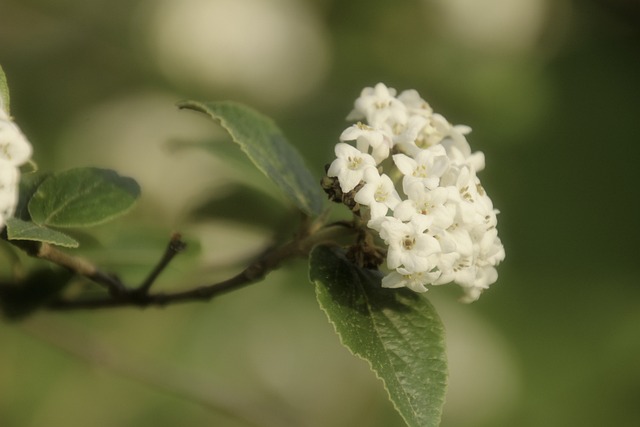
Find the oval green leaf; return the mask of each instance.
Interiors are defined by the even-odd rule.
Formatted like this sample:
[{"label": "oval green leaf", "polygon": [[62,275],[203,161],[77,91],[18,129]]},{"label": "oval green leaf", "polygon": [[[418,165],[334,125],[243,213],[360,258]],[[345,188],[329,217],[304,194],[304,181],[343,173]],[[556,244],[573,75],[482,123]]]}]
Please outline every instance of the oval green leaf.
[{"label": "oval green leaf", "polygon": [[0,64],[0,109],[3,109],[8,115],[10,112],[10,98],[8,85],[5,74]]},{"label": "oval green leaf", "polygon": [[444,402],[447,380],[447,366],[443,325],[433,306],[422,296],[407,289],[386,289],[381,287],[381,273],[360,268],[346,259],[343,249],[318,245],[312,252],[310,258],[310,278],[316,287],[316,295],[320,305],[337,332],[343,345],[356,355],[367,361],[374,372],[382,380],[392,402],[408,426],[415,427],[434,427],[439,425]]},{"label": "oval green leaf", "polygon": [[276,184],[286,197],[305,213],[316,216],[321,213],[324,199],[319,185],[317,181],[309,170],[300,154],[286,139],[280,130],[271,119],[252,109],[241,104],[230,102],[214,102],[202,103],[194,101],[188,101],[178,104],[179,108],[195,110],[203,113],[218,121],[247,155],[257,168]]},{"label": "oval green leaf", "polygon": [[96,168],[79,168],[61,172],[49,177],[42,182],[28,203],[28,209],[32,220],[39,225],[58,227],[85,227],[100,224],[108,221],[129,211],[133,206],[140,194],[140,189],[137,183],[131,178],[119,176],[115,171]]},{"label": "oval green leaf", "polygon": [[21,175],[19,185],[19,199],[14,214],[15,218],[23,219],[25,221],[30,221],[31,218],[28,209],[28,203],[36,192],[38,188],[45,180],[51,176],[51,172],[37,171],[32,172]]},{"label": "oval green leaf", "polygon": [[18,218],[9,218],[6,222],[8,240],[22,240],[42,242],[69,248],[75,248],[80,245],[75,239],[65,234],[34,223],[29,221],[25,221]]}]

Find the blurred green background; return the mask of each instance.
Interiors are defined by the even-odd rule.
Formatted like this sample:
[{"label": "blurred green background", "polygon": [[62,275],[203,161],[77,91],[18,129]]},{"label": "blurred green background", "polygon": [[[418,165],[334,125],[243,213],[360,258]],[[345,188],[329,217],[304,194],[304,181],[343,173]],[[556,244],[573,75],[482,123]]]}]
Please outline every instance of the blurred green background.
[{"label": "blurred green background", "polygon": [[[43,170],[88,165],[114,168],[139,180],[145,196],[134,213],[110,227],[98,229],[84,253],[134,281],[156,261],[171,230],[185,231],[193,249],[173,264],[158,286],[182,286],[228,275],[270,239],[266,229],[194,214],[194,210],[223,213],[214,200],[233,200],[235,209],[261,201],[255,215],[272,225],[288,220],[289,211],[275,200],[245,190],[245,198],[230,198],[235,184],[256,184],[241,161],[220,159],[189,147],[223,135],[202,117],[175,109],[176,101],[235,99],[273,116],[319,177],[345,125],[345,117],[362,88],[381,81],[400,90],[414,88],[452,122],[471,126],[470,144],[486,154],[487,168],[479,175],[500,212],[499,229],[507,254],[498,282],[472,306],[458,305],[456,289],[438,288],[428,294],[445,320],[452,376],[442,427],[582,426],[640,426],[640,345],[639,216],[640,3],[632,0],[352,0],[0,0],[0,61],[10,81],[13,114],[35,147],[34,158]],[[247,426],[235,413],[266,426],[403,426],[369,368],[342,348],[316,302],[302,261],[271,275],[265,282],[212,301],[160,309],[62,313],[43,312],[20,324],[0,323],[0,427],[147,426]]]}]

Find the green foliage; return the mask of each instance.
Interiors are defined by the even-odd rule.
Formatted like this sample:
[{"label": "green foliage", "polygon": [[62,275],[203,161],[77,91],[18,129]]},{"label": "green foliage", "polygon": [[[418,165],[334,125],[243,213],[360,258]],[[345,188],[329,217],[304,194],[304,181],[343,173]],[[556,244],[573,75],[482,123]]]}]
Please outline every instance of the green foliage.
[{"label": "green foliage", "polygon": [[129,211],[141,193],[138,185],[133,179],[121,176],[110,170],[94,168],[78,168],[55,174],[43,180],[29,201],[28,208],[31,218],[35,223],[42,226],[65,227],[85,227],[100,224],[108,221]]},{"label": "green foliage", "polygon": [[13,241],[36,241],[69,248],[75,248],[80,245],[75,239],[50,227],[85,227],[103,223],[129,211],[141,193],[138,185],[133,179],[119,176],[115,171],[93,168],[78,168],[55,174],[44,172],[34,172],[23,175],[20,182],[19,199],[14,217],[6,221],[7,239]]},{"label": "green foliage", "polygon": [[6,222],[8,240],[22,240],[42,242],[64,247],[75,248],[79,246],[79,243],[71,237],[63,233],[37,224],[30,221],[25,221],[18,218],[9,218]]},{"label": "green foliage", "polygon": [[271,119],[252,109],[241,104],[230,102],[210,102],[204,103],[193,101],[179,103],[179,107],[201,112],[220,122],[221,126],[228,131],[234,141],[238,144],[260,171],[273,181],[285,195],[290,200],[305,213],[316,216],[321,212],[324,198],[317,181],[307,167],[303,159],[295,148],[290,145],[280,130]]},{"label": "green foliage", "polygon": [[30,221],[31,217],[28,210],[28,206],[29,202],[44,180],[53,175],[49,172],[37,171],[21,175],[19,186],[19,198],[14,217],[22,219],[26,221]]},{"label": "green foliage", "polygon": [[[439,424],[447,381],[447,371],[442,324],[434,309],[426,299],[406,289],[396,290],[382,289],[380,272],[360,268],[349,261],[341,249],[319,246],[310,254],[310,279],[315,284],[317,299],[345,346],[356,355],[366,360],[383,383],[396,409],[410,427],[434,427]],[[73,249],[79,246],[78,241],[57,229],[88,227],[106,222],[129,211],[140,196],[140,188],[136,182],[111,170],[87,167],[55,173],[32,172],[22,176],[15,216],[6,220],[6,238],[19,248],[32,255],[40,242]],[[265,182],[259,173],[266,175],[298,209],[311,216],[320,216],[324,202],[324,196],[317,181],[296,149],[290,145],[274,122],[251,108],[231,102],[201,103],[187,100],[178,106],[203,113],[220,123],[260,172],[249,176],[249,180]],[[65,269],[38,269],[29,272],[24,280],[0,283],[0,308],[6,318],[14,320],[23,318],[56,298],[75,274],[88,276],[75,268],[76,258],[64,258]],[[253,187],[239,186],[227,194],[205,202],[194,214],[256,223],[256,212],[260,212],[258,225],[272,229],[294,227],[275,200]],[[156,258],[155,248],[161,243],[152,240],[148,232],[141,239],[134,231],[109,245],[112,252],[106,255],[99,244],[84,249],[103,265],[117,265],[129,275],[141,275],[135,269],[154,261],[140,259],[150,253]],[[133,295],[117,277],[101,273],[94,276],[113,291],[115,282],[120,295]],[[0,68],[0,88],[3,106],[8,109],[9,97],[5,76]],[[140,281],[149,276],[145,266]]]},{"label": "green foliage", "polygon": [[357,267],[346,258],[343,251],[334,247],[318,246],[312,251],[310,259],[310,279],[316,286],[316,294],[320,305],[335,328],[343,344],[356,355],[366,360],[384,383],[392,402],[407,424],[412,427],[434,427],[439,425],[447,382],[447,366],[444,339],[444,328],[433,306],[423,297],[407,289],[385,289],[381,287],[381,274],[377,271],[367,270]]},{"label": "green foliage", "polygon": [[4,109],[8,114],[10,110],[10,99],[9,90],[5,74],[0,64],[0,107]]}]

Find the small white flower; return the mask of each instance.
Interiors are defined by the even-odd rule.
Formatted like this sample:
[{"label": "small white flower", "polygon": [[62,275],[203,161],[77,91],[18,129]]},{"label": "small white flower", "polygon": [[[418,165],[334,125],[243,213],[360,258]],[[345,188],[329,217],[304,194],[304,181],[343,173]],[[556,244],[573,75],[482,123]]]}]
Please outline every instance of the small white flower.
[{"label": "small white flower", "polygon": [[371,154],[377,165],[388,157],[392,142],[390,136],[382,130],[373,128],[360,122],[344,130],[340,137],[340,141],[356,141],[356,146],[362,153],[368,153],[370,147],[372,150]]},{"label": "small white flower", "polygon": [[416,181],[407,190],[408,199],[401,202],[394,210],[394,216],[403,221],[419,221],[425,223],[425,228],[433,225],[445,229],[451,225],[454,220],[455,210],[446,204],[449,199],[449,192],[444,188],[438,187],[432,190],[428,189]]},{"label": "small white flower", "polygon": [[426,271],[430,270],[430,266],[428,256],[440,251],[440,246],[437,240],[431,235],[424,233],[425,230],[420,228],[416,223],[405,223],[393,217],[387,217],[380,223],[380,236],[389,247],[387,255],[387,264],[388,268],[393,269],[403,266],[407,271],[412,272]]},{"label": "small white flower", "polygon": [[338,143],[335,147],[335,153],[337,158],[333,161],[328,170],[327,175],[330,177],[337,177],[342,191],[346,193],[354,189],[364,177],[364,171],[368,168],[375,168],[376,163],[371,155],[364,153],[345,143]]},{"label": "small white flower", "polygon": [[406,125],[402,126],[398,125],[398,132],[396,132],[393,138],[393,144],[398,147],[399,150],[411,156],[417,155],[421,149],[417,146],[416,141],[425,126],[428,122],[428,119],[421,116],[415,115],[410,117]]},{"label": "small white flower", "polygon": [[475,287],[465,287],[463,288],[465,292],[463,296],[458,300],[463,303],[470,303],[474,302],[478,300],[481,294],[484,289],[479,288]]},{"label": "small white flower", "polygon": [[454,221],[446,230],[448,238],[452,239],[456,247],[456,252],[462,256],[473,256],[473,241],[469,231],[468,225],[462,221],[460,211],[458,208]]},{"label": "small white flower", "polygon": [[[450,197],[460,203],[475,203],[480,197],[478,191],[481,187],[474,170],[466,166],[458,166],[457,165],[449,168],[445,174],[442,177],[441,183],[450,191]],[[471,219],[467,219],[464,221],[471,221]]]},{"label": "small white flower", "polygon": [[416,292],[425,292],[429,289],[425,286],[432,283],[438,278],[439,274],[437,271],[431,272],[411,272],[406,269],[400,267],[386,275],[382,280],[382,287],[389,288],[395,288],[406,287]]},{"label": "small white flower", "polygon": [[371,214],[371,219],[385,216],[390,208],[392,211],[401,201],[400,197],[391,179],[385,174],[380,175],[375,168],[370,168],[365,171],[364,176],[365,185],[355,194],[354,200],[362,205],[368,206]]},{"label": "small white flower", "polygon": [[475,301],[479,298],[483,291],[489,288],[489,286],[497,281],[498,275],[497,270],[493,266],[479,267],[474,269],[475,277],[472,285],[465,284],[461,284],[465,293],[460,299],[461,302],[466,303],[470,303]]},{"label": "small white flower", "polygon": [[378,83],[374,88],[369,87],[362,90],[360,97],[355,102],[355,109],[348,115],[347,120],[357,120],[366,119],[369,124],[374,127],[379,127],[384,123],[388,121],[396,122],[398,121],[402,122],[406,121],[406,106],[396,98],[396,90],[388,87],[382,83]]},{"label": "small white flower", "polygon": [[473,286],[476,275],[475,267],[472,256],[465,256],[455,252],[447,254],[443,254],[438,260],[437,268],[441,273],[440,277],[434,283],[434,285],[440,285],[454,282],[462,286]]},{"label": "small white flower", "polygon": [[438,145],[420,151],[414,158],[408,156],[404,154],[397,154],[393,156],[394,163],[404,176],[403,181],[403,191],[406,193],[413,183],[417,182],[429,189],[435,189],[439,184],[440,177],[447,171],[449,164],[449,160],[443,147]]},{"label": "small white flower", "polygon": [[433,111],[431,107],[419,94],[417,90],[411,89],[410,90],[406,90],[399,94],[397,98],[407,107],[408,112],[412,115],[419,115],[424,117],[428,117],[432,115]]},{"label": "small white flower", "polygon": [[497,230],[494,228],[482,234],[477,241],[477,257],[476,264],[480,266],[492,266],[497,265],[504,260],[505,256],[504,248],[497,234]]},{"label": "small white flower", "polygon": [[466,139],[465,134],[460,131],[459,127],[454,127],[449,135],[441,141],[441,145],[445,148],[447,154],[453,163],[462,164],[470,166],[474,171],[478,172],[484,169],[485,165],[485,161],[484,154],[479,151],[472,153],[470,145]]},{"label": "small white flower", "polygon": [[451,132],[452,126],[442,115],[436,113],[428,117],[428,121],[417,138],[416,145],[421,148],[426,148],[440,143],[443,139],[446,136]]}]

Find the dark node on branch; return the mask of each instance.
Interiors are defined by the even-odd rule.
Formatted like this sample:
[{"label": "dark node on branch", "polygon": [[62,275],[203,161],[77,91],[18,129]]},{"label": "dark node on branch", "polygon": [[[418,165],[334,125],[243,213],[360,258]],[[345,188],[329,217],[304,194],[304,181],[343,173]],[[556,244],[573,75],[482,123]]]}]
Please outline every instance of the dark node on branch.
[{"label": "dark node on branch", "polygon": [[180,233],[174,233],[171,237],[164,254],[158,263],[141,285],[136,289],[135,293],[139,295],[146,295],[157,278],[168,265],[175,256],[186,249],[187,244],[183,241]]},{"label": "dark node on branch", "polygon": [[[360,205],[354,199],[356,193],[364,186],[364,182],[362,181],[352,190],[346,193],[342,191],[339,181],[337,177],[330,177],[325,175],[321,180],[321,186],[327,195],[330,201],[343,204],[349,208],[353,213],[359,216],[360,214]],[[324,169],[328,169],[328,165],[326,165]]]},{"label": "dark node on branch", "polygon": [[342,191],[340,187],[338,179],[336,177],[332,177],[324,176],[321,180],[320,184],[323,189],[328,196],[329,200],[336,203],[342,203],[342,199],[343,195]]},{"label": "dark node on branch", "polygon": [[373,270],[378,270],[380,265],[385,261],[385,257],[382,251],[377,248],[371,248],[355,245],[348,248],[346,255],[347,258],[356,265],[363,268]]},{"label": "dark node on branch", "polygon": [[185,243],[182,239],[182,235],[179,233],[174,233],[171,238],[169,245],[169,249],[177,254],[185,250],[187,246],[186,241]]},{"label": "dark node on branch", "polygon": [[386,252],[383,248],[377,247],[372,236],[372,235],[363,229],[359,234],[356,244],[349,247],[346,254],[347,258],[355,264],[363,268],[375,270],[378,270],[379,266],[385,261],[386,256]]}]

